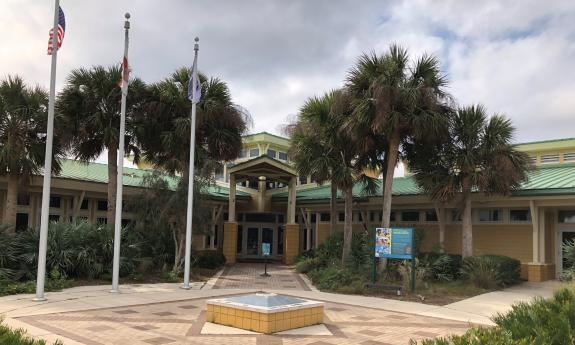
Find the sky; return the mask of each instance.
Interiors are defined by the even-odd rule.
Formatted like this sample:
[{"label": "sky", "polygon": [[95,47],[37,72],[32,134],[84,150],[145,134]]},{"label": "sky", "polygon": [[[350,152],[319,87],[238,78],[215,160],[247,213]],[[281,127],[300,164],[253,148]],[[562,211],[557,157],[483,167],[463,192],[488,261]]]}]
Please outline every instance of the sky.
[{"label": "sky", "polygon": [[[228,83],[234,102],[246,108],[253,117],[252,133],[264,131],[282,135],[282,126],[291,121],[307,98],[342,86],[349,70],[363,52],[385,53],[391,43],[397,43],[408,49],[414,59],[424,53],[436,55],[450,83],[448,90],[461,106],[482,102],[490,113],[506,114],[517,128],[516,142],[575,137],[575,0],[470,1],[464,0],[361,1],[315,0],[163,0],[114,0],[82,1],[60,0],[66,16],[66,35],[58,56],[57,89],[64,85],[67,74],[74,68],[118,64],[123,53],[123,24],[125,11],[131,13],[130,47],[129,56],[133,74],[150,83],[163,79],[180,66],[190,66],[193,58],[193,38],[200,37],[199,68],[205,74],[223,79]],[[32,84],[49,85],[50,57],[46,55],[48,32],[52,22],[54,1],[47,0],[1,0],[0,5],[0,24],[3,34],[0,56],[0,79],[9,74],[19,74]]]}]

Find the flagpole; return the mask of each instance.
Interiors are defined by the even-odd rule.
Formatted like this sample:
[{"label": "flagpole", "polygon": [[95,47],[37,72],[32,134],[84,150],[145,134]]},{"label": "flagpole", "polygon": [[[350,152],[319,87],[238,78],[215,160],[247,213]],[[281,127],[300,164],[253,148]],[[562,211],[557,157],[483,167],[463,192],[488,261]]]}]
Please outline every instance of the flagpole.
[{"label": "flagpole", "polygon": [[[185,258],[184,281],[183,289],[190,289],[190,268],[191,252],[192,230],[193,204],[194,167],[195,147],[196,112],[196,85],[193,85],[192,92],[191,126],[191,138],[188,177],[189,175],[188,188],[187,210],[186,227],[186,237]],[[192,70],[191,79],[197,74],[197,62],[199,46],[199,38],[196,36],[194,47],[194,60]],[[194,82],[199,83],[199,79]]]},{"label": "flagpole", "polygon": [[45,156],[42,197],[39,247],[36,294],[34,301],[45,301],[44,289],[46,270],[46,258],[49,216],[50,187],[51,181],[53,134],[56,74],[58,43],[59,0],[55,0],[55,7],[53,23],[50,83],[47,126]]},{"label": "flagpole", "polygon": [[112,288],[111,293],[119,293],[119,273],[120,257],[122,209],[123,195],[123,168],[124,156],[125,134],[126,101],[128,90],[128,80],[125,80],[126,72],[124,69],[128,68],[126,61],[128,57],[129,34],[130,24],[130,14],[126,12],[125,17],[126,19],[124,24],[125,34],[124,58],[122,64],[121,111],[120,128],[119,145],[117,177],[116,206],[115,213],[115,220],[114,225],[115,229],[114,234],[114,246],[113,267]]}]

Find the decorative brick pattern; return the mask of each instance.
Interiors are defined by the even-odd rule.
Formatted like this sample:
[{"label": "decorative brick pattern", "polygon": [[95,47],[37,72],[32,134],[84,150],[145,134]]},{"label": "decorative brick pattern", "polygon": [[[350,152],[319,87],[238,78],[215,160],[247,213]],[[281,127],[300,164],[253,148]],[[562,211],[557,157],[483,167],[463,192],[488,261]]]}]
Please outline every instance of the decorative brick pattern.
[{"label": "decorative brick pattern", "polygon": [[264,271],[264,263],[238,263],[234,265],[226,267],[218,279],[215,284],[214,289],[223,289],[234,288],[251,289],[255,287],[262,290],[285,290],[289,289],[308,290],[309,288],[297,273],[293,272],[288,266],[275,264],[268,264],[267,271],[271,276],[263,277],[261,275]]}]

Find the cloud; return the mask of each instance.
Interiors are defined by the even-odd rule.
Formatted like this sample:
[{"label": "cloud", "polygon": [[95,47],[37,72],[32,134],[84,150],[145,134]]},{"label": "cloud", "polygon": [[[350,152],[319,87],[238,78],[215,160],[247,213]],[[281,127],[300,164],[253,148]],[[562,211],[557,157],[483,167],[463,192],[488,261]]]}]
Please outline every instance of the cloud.
[{"label": "cloud", "polygon": [[[61,0],[67,18],[67,33],[59,57],[57,86],[62,86],[68,73],[74,68],[99,64],[107,65],[119,62],[123,51],[123,13],[129,11],[132,15],[130,58],[134,73],[148,82],[159,81],[181,65],[190,65],[193,55],[193,37],[200,36],[199,70],[228,82],[235,102],[247,108],[255,118],[253,132],[264,130],[277,133],[288,116],[296,113],[306,98],[341,86],[349,69],[359,54],[372,50],[383,53],[392,41],[407,47],[414,57],[425,52],[436,54],[451,82],[450,90],[462,104],[482,102],[493,113],[504,113],[512,118],[518,130],[517,140],[523,141],[573,136],[573,110],[575,106],[575,80],[573,73],[575,52],[575,1],[436,1],[428,0],[394,1],[264,0],[238,1],[230,0],[204,1],[174,0],[159,2],[139,0],[84,2]],[[50,61],[46,49],[53,8],[52,1],[4,0],[0,3],[0,21],[9,32],[3,38],[4,49],[0,50],[0,75],[19,73],[32,83],[48,86]]]}]

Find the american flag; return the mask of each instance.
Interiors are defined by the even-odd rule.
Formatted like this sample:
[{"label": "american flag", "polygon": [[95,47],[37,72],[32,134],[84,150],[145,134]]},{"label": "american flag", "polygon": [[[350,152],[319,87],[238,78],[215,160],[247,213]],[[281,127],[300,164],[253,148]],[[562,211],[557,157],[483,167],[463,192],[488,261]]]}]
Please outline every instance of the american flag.
[{"label": "american flag", "polygon": [[[64,38],[65,30],[65,18],[64,13],[61,7],[59,7],[58,29],[57,38],[57,42],[58,50],[61,46]],[[52,55],[53,47],[53,28],[51,28],[49,33],[48,54],[48,55]]]}]

